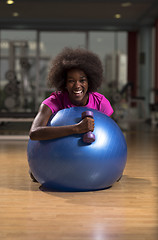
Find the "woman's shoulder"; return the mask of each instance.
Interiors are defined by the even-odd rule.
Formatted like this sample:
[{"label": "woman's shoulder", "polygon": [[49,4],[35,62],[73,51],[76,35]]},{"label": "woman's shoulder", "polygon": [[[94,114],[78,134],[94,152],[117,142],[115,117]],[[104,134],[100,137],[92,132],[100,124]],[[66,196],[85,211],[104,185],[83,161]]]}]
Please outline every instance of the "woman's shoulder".
[{"label": "woman's shoulder", "polygon": [[103,101],[101,100],[106,99],[105,96],[100,93],[96,92],[90,92],[89,94],[93,97],[99,100],[99,101]]},{"label": "woman's shoulder", "polygon": [[45,99],[42,103],[48,106],[52,111],[52,112],[56,112],[62,109],[63,107],[63,105],[64,93],[59,91],[56,91],[52,92],[50,96]]},{"label": "woman's shoulder", "polygon": [[105,114],[109,116],[113,113],[113,110],[111,105],[109,101],[105,96],[100,93],[96,92],[92,92],[90,93],[92,97],[90,98],[93,98],[93,101],[96,108],[97,109]]}]

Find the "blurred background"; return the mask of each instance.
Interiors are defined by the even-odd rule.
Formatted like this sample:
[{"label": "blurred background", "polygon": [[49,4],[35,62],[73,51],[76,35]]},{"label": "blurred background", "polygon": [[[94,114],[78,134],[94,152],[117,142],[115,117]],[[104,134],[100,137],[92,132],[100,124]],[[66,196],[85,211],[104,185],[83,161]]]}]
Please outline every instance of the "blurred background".
[{"label": "blurred background", "polygon": [[115,0],[17,0],[1,0],[0,3],[0,138],[11,137],[18,137],[27,136],[32,121],[38,110],[40,104],[44,98],[48,97],[53,90],[47,87],[47,76],[51,60],[65,47],[80,47],[88,49],[98,54],[102,61],[104,69],[104,76],[105,80],[99,92],[105,95],[110,101],[115,111],[113,118],[120,123],[125,130],[130,123],[144,123],[156,127],[158,126],[158,0],[133,0],[129,1]]}]

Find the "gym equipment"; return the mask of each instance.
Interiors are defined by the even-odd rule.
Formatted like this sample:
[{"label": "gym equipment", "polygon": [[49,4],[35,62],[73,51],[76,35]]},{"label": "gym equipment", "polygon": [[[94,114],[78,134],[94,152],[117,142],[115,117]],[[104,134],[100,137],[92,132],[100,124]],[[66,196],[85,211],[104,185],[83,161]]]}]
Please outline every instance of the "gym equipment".
[{"label": "gym equipment", "polygon": [[115,122],[111,118],[96,110],[83,107],[74,107],[72,108],[64,109],[57,112],[55,116],[52,116],[48,124],[50,126],[62,126],[75,124],[81,121],[81,113],[87,111],[92,111],[94,115],[95,127],[94,131],[95,141],[90,144],[83,141],[83,134],[78,134],[51,140],[35,141],[29,139],[27,153],[28,151],[28,161],[30,169],[35,178],[39,182],[45,187],[53,190],[70,191],[86,191],[104,189],[113,185],[122,175],[125,167],[127,156],[127,145],[123,133]]},{"label": "gym equipment", "polygon": [[[86,133],[83,135],[83,141],[86,143],[91,143],[95,141],[95,135],[90,131]],[[92,111],[86,111],[82,113],[82,119],[86,118],[84,117],[89,117],[93,118],[93,116],[94,116]]]}]

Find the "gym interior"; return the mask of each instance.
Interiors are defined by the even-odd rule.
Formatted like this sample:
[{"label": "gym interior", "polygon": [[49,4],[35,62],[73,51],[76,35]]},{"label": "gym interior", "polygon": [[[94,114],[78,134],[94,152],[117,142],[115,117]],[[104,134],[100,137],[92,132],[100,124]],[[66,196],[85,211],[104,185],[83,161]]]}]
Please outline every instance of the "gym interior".
[{"label": "gym interior", "polygon": [[[106,240],[131,240],[135,239],[142,240],[147,239],[156,240],[158,223],[157,195],[158,185],[157,181],[158,165],[158,68],[158,2],[154,0],[134,0],[130,1],[114,0],[52,0],[38,1],[22,0],[8,1],[2,0],[0,4],[0,159],[1,163],[0,174],[1,179],[0,184],[1,193],[0,202],[0,235],[2,240],[50,239],[61,240]],[[87,49],[97,54],[102,61],[105,80],[98,91],[109,99],[114,110],[113,119],[118,125],[124,134],[127,144],[127,161],[122,178],[110,188],[99,191],[77,192],[49,191],[42,190],[41,185],[31,180],[29,174],[29,167],[27,159],[27,146],[29,139],[29,132],[32,122],[38,111],[41,102],[55,90],[49,88],[47,84],[48,73],[51,61],[64,47],[79,47]]]}]

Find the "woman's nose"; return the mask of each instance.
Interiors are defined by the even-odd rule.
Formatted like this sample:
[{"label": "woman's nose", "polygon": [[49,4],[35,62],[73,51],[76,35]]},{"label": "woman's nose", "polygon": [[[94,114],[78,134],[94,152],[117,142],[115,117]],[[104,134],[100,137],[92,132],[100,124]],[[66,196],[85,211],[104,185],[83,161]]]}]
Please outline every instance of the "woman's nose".
[{"label": "woman's nose", "polygon": [[80,87],[80,83],[81,82],[77,81],[75,83],[75,88],[79,88]]}]

